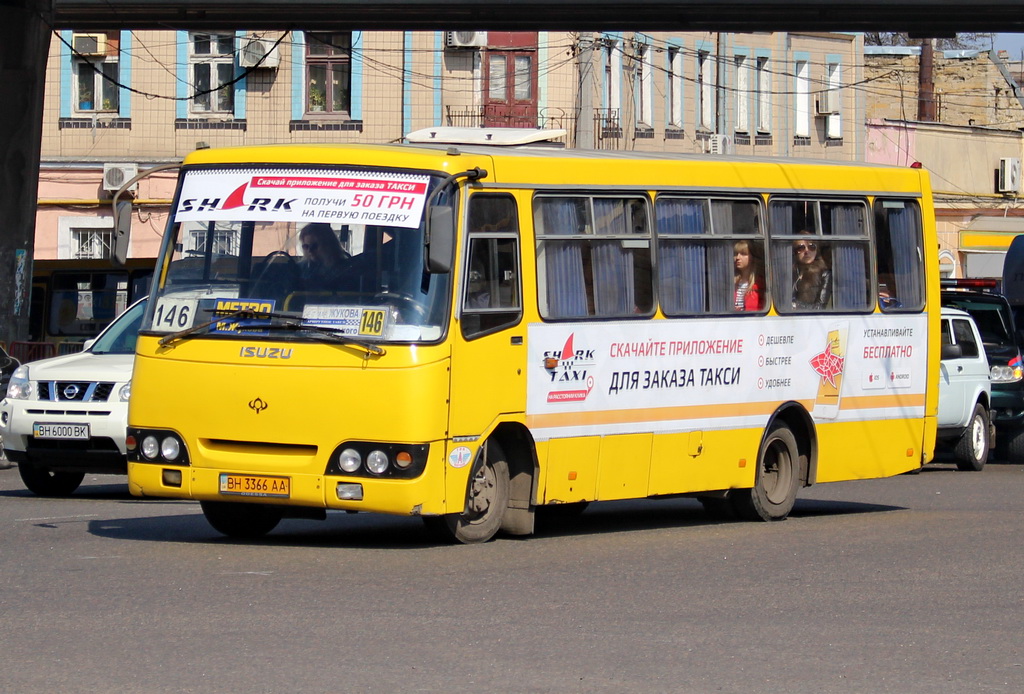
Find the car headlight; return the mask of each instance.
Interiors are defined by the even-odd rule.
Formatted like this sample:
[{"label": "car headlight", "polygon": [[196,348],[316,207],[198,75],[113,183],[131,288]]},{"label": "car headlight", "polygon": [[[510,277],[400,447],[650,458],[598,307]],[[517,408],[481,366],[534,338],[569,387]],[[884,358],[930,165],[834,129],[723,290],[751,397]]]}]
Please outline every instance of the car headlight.
[{"label": "car headlight", "polygon": [[31,391],[30,386],[29,375],[27,366],[22,365],[17,368],[12,375],[8,385],[6,397],[12,399],[29,399]]},{"label": "car headlight", "polygon": [[131,387],[131,383],[130,381],[121,387],[118,394],[121,402],[125,402],[129,401],[130,397]]},{"label": "car headlight", "polygon": [[1010,383],[1020,381],[1024,375],[1020,367],[1016,367],[995,365],[990,368],[990,378],[993,383]]}]

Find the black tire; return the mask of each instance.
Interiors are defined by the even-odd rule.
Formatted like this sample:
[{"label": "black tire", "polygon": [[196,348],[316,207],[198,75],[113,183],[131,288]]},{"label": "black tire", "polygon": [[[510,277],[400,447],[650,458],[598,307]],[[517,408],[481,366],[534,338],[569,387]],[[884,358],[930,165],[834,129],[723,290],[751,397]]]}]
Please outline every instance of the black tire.
[{"label": "black tire", "polygon": [[84,478],[84,473],[70,472],[55,472],[28,462],[18,464],[19,473],[24,484],[34,494],[45,497],[65,497],[71,495],[80,485]]},{"label": "black tire", "polygon": [[510,481],[508,464],[500,447],[495,441],[489,441],[480,455],[469,480],[464,511],[458,514],[450,514],[443,517],[444,526],[453,539],[464,544],[473,544],[486,542],[494,537],[500,528],[503,516],[508,506],[510,491]]},{"label": "black tire", "polygon": [[955,448],[956,464],[958,469],[964,471],[981,471],[987,461],[990,448],[990,438],[989,417],[987,409],[979,402],[974,409],[970,424],[960,437]]},{"label": "black tire", "polygon": [[213,528],[226,536],[237,539],[257,539],[263,537],[277,526],[282,518],[284,509],[282,507],[269,505],[212,501],[201,501],[200,504],[205,517]]},{"label": "black tire", "polygon": [[[1006,443],[1004,449],[1007,461],[1013,463],[1020,463],[1024,462],[1024,430],[1017,430],[1006,436],[1005,439]],[[997,441],[1003,438],[1003,435],[997,432]]]},{"label": "black tire", "polygon": [[785,519],[794,506],[799,480],[799,452],[795,437],[787,427],[780,425],[772,428],[765,437],[758,455],[758,465],[753,489],[735,490],[731,495],[732,507],[738,518],[745,520],[777,521]]}]

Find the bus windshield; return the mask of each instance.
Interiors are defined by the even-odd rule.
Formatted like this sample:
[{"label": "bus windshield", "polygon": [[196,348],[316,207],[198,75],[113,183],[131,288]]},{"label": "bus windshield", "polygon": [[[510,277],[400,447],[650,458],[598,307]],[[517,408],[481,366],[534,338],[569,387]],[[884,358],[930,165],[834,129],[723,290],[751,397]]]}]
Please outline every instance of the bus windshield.
[{"label": "bus windshield", "polygon": [[[150,332],[225,337],[240,336],[291,340],[322,339],[326,333],[371,341],[432,342],[442,338],[449,304],[449,274],[430,274],[424,267],[424,210],[428,193],[442,180],[435,176],[366,170],[269,168],[260,170],[204,169],[185,172],[161,262],[165,269],[143,329]],[[451,191],[441,191],[434,204],[449,204]]]}]

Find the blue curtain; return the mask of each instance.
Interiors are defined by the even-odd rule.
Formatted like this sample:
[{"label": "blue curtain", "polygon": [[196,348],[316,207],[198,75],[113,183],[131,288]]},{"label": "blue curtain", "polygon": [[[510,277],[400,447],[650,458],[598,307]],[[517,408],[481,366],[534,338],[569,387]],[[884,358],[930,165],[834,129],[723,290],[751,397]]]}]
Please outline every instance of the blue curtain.
[{"label": "blue curtain", "polygon": [[[558,318],[585,317],[588,313],[586,289],[580,241],[567,240],[563,241],[541,241],[539,250],[543,252],[547,307],[547,317]],[[577,201],[573,199],[552,199],[540,199],[537,207],[539,214],[538,234],[571,236],[579,233],[581,228]]]},{"label": "blue curtain", "polygon": [[[598,316],[626,315],[634,313],[636,308],[635,295],[634,265],[631,252],[622,247],[622,240],[595,240],[592,247],[595,312]],[[593,202],[596,236],[631,234],[623,200],[595,198]]]},{"label": "blue curtain", "polygon": [[[848,243],[838,242],[833,246],[831,264],[833,288],[833,306],[838,310],[861,310],[870,306],[867,246],[863,243]],[[834,205],[831,210],[831,223],[834,236],[858,236],[864,233],[864,211],[861,206],[843,205]]]},{"label": "blue curtain", "polygon": [[[772,243],[771,248],[771,261],[770,274],[777,307],[781,302],[788,307],[792,301],[794,277],[794,261],[792,240],[785,240]],[[769,207],[769,222],[771,233],[775,235],[786,235],[795,233],[793,226],[793,208],[787,205],[774,204]]]},{"label": "blue curtain", "polygon": [[903,308],[920,308],[923,303],[923,290],[920,273],[923,262],[920,246],[920,234],[921,224],[919,210],[915,205],[908,204],[898,209],[887,209],[888,228],[892,252],[892,260],[895,277],[896,295]]},{"label": "blue curtain", "polygon": [[656,208],[656,222],[659,238],[659,287],[662,307],[667,315],[698,314],[706,311],[708,290],[706,273],[707,255],[704,241],[679,239],[672,236],[709,234],[705,203],[701,200],[671,199],[659,199]]}]

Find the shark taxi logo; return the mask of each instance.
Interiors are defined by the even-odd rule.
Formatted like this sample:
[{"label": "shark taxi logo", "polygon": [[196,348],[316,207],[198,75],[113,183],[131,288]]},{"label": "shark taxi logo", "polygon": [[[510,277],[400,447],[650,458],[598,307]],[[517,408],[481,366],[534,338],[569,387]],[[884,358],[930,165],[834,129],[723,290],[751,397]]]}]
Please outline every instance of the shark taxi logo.
[{"label": "shark taxi logo", "polygon": [[595,355],[592,349],[578,348],[574,346],[574,333],[571,333],[560,350],[544,351],[544,367],[549,378],[549,389],[546,401],[550,403],[563,402],[580,402],[586,400],[594,385],[594,378],[591,371],[595,363]]},{"label": "shark taxi logo", "polygon": [[247,203],[245,199],[249,181],[239,186],[223,200],[219,197],[205,198],[186,198],[181,201],[179,212],[198,212],[235,209],[244,207],[249,212],[291,211],[293,203],[297,202],[297,198],[290,198],[252,197]]}]

